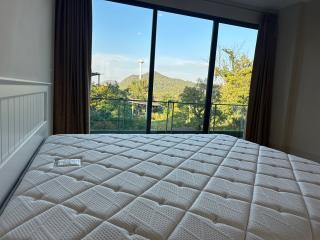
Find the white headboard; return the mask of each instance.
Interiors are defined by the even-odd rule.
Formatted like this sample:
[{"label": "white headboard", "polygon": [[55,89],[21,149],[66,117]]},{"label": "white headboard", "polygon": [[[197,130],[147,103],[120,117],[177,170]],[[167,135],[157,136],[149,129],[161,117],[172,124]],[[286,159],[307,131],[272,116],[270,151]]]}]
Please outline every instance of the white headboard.
[{"label": "white headboard", "polygon": [[16,79],[0,78],[0,205],[14,185],[16,181],[34,153],[42,142],[48,135],[48,94],[49,84]]}]

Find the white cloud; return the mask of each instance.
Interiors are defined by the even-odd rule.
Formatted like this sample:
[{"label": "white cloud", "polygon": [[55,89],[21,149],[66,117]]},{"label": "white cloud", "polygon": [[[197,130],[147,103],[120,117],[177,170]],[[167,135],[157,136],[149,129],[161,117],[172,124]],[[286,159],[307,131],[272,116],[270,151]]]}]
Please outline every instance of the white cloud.
[{"label": "white cloud", "polygon": [[[109,54],[93,54],[92,61],[92,71],[101,73],[101,80],[106,81],[110,80],[119,82],[128,76],[134,74],[139,74],[139,67],[138,58],[135,58],[121,55]],[[143,69],[143,72],[147,72],[146,66],[148,66],[148,60],[145,58],[141,58],[145,60],[145,62]]]},{"label": "white cloud", "polygon": [[200,59],[201,60],[196,60],[177,58],[167,56],[163,56],[156,59],[156,71],[157,71],[163,74],[171,77],[178,78],[191,81],[195,81],[199,78],[204,78],[207,76],[208,70],[208,62],[204,60]]},{"label": "white cloud", "polygon": [[[138,60],[142,58],[145,62],[143,65],[143,73],[149,72],[149,56],[145,56],[141,58],[128,57],[128,56],[112,54],[93,54],[92,63],[92,72],[98,72],[102,74],[101,79],[103,81],[110,80],[119,82],[128,76],[134,74],[139,75],[139,65]],[[175,78],[178,78],[191,81],[195,81],[199,78],[206,78],[208,71],[208,62],[202,59],[198,60],[186,59],[178,58],[167,56],[162,56],[160,57],[156,57],[155,64],[155,71],[157,71],[164,75]]]}]

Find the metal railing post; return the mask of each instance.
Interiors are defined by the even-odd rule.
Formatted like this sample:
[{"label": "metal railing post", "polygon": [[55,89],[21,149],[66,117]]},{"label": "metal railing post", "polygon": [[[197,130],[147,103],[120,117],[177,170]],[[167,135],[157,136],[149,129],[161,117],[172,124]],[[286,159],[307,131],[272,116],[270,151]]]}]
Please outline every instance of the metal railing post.
[{"label": "metal railing post", "polygon": [[174,114],[174,106],[175,102],[172,102],[172,110],[171,123],[171,134],[173,130],[173,126]]},{"label": "metal railing post", "polygon": [[126,110],[125,112],[126,108],[126,104],[123,99],[123,129],[125,129],[125,124]]},{"label": "metal railing post", "polygon": [[213,128],[213,133],[215,131],[216,121],[217,106],[217,104],[214,104],[214,115]]},{"label": "metal railing post", "polygon": [[120,130],[120,104],[118,104],[118,117],[117,122],[118,130]]},{"label": "metal railing post", "polygon": [[167,104],[167,109],[166,124],[166,128],[165,132],[169,131],[168,130],[168,125],[169,117],[169,113],[170,103],[168,102],[170,102],[168,99]]}]

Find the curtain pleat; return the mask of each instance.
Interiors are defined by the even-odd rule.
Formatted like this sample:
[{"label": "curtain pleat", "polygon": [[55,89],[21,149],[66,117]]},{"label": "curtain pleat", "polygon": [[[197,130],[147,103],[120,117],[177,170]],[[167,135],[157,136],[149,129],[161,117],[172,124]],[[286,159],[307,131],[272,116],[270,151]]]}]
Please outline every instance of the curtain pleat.
[{"label": "curtain pleat", "polygon": [[263,17],[259,30],[256,49],[250,91],[245,139],[263,145],[268,146],[269,138],[271,116],[272,94],[272,90],[274,74],[277,33],[277,15],[268,14]]},{"label": "curtain pleat", "polygon": [[92,0],[56,0],[55,17],[55,33],[54,56],[54,86],[53,125],[53,134],[84,133],[89,133],[89,93],[91,73],[92,17]]}]

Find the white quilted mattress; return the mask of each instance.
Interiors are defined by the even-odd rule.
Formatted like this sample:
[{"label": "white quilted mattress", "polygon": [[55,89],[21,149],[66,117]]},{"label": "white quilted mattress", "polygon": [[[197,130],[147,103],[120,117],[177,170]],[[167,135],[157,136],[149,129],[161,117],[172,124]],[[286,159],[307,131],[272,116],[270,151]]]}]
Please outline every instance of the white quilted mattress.
[{"label": "white quilted mattress", "polygon": [[[320,239],[320,164],[228,136],[218,135],[57,135],[49,137],[36,157],[0,218],[0,239],[167,239],[246,239],[250,240],[271,239],[303,240]],[[56,159],[81,159],[81,167],[58,167],[53,165]]]}]

